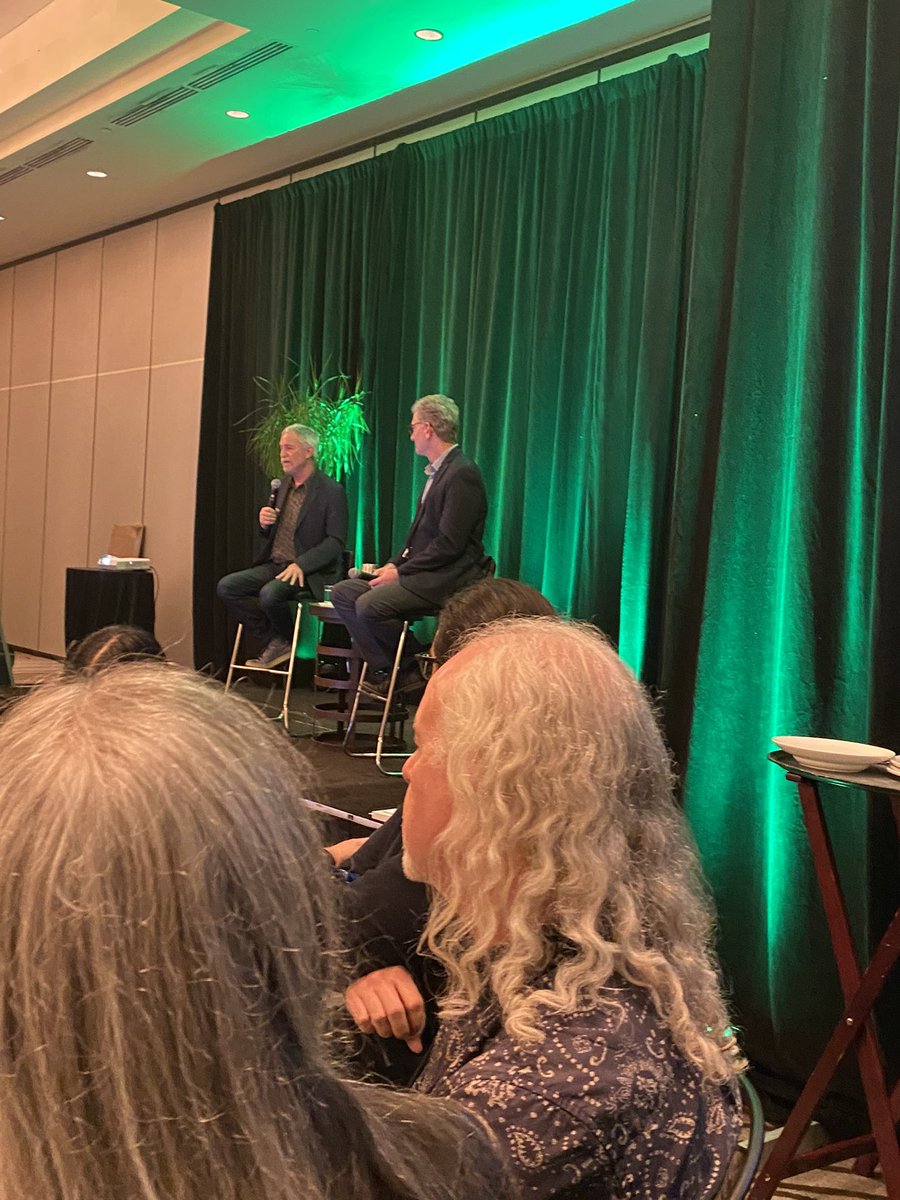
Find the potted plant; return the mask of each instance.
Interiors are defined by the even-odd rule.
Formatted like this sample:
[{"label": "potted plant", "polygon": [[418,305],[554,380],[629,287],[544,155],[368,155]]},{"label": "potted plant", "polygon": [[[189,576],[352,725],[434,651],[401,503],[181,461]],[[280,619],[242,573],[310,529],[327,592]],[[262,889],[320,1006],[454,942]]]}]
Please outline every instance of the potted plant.
[{"label": "potted plant", "polygon": [[316,463],[324,473],[338,480],[349,474],[359,460],[363,436],[370,431],[364,415],[363,403],[366,393],[361,387],[359,378],[354,382],[342,371],[325,377],[311,367],[305,378],[292,362],[293,371],[268,379],[258,376],[253,380],[261,392],[261,401],[256,413],[257,422],[250,432],[250,448],[264,472],[273,477],[280,474],[279,439],[285,427],[292,424],[308,425],[320,436]]}]

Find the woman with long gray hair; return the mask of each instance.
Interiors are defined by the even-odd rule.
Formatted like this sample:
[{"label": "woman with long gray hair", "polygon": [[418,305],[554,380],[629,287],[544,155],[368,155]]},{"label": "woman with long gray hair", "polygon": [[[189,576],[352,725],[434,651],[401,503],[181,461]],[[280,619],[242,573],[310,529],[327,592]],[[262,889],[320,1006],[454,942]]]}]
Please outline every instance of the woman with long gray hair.
[{"label": "woman with long gray hair", "polygon": [[713,945],[713,911],[689,831],[674,800],[671,764],[647,696],[605,638],[593,628],[541,617],[497,622],[477,631],[432,678],[415,719],[416,752],[405,764],[406,791],[402,823],[405,875],[430,885],[434,892],[422,941],[444,968],[448,983],[440,1004],[441,1028],[417,1085],[426,1094],[458,1098],[494,1126],[526,1195],[537,1200],[711,1198],[720,1187],[741,1126],[734,1079],[742,1065],[721,988]]},{"label": "woman with long gray hair", "polygon": [[316,830],[300,800],[310,781],[300,755],[248,705],[196,676],[162,665],[133,664],[53,682],[16,704],[0,728],[0,1200],[440,1200],[508,1195],[488,1133],[448,1102],[405,1096],[343,1079],[333,1064],[329,1034],[342,980],[334,942],[333,888]]}]

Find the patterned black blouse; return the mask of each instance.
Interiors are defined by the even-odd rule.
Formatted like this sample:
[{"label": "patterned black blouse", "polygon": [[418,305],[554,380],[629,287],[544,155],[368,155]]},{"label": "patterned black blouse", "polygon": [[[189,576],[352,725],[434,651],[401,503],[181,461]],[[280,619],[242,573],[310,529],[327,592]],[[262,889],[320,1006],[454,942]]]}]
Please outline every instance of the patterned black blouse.
[{"label": "patterned black blouse", "polygon": [[503,1031],[496,1011],[487,1002],[466,1017],[444,1022],[416,1087],[433,1095],[453,1097],[485,1119],[509,1154],[524,1197],[561,1200],[706,1200],[721,1183],[740,1131],[741,1117],[736,1087],[702,1086],[699,1072],[679,1054],[645,991],[625,985],[614,992],[621,1009],[589,1005],[572,1014],[545,1014],[539,1022],[542,1041],[526,1049]]}]

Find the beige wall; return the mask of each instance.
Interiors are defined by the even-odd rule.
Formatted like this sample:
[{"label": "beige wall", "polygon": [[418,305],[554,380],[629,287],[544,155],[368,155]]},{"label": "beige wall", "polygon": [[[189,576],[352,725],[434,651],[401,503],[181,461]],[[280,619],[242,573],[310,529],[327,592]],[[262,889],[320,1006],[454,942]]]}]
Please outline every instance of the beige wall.
[{"label": "beige wall", "polygon": [[15,645],[52,654],[64,653],[64,600],[66,567],[92,565],[106,549],[112,524],[142,522],[147,526],[145,552],[158,572],[157,635],[176,661],[192,662],[191,603],[194,507],[202,370],[212,226],[212,205],[205,205],[155,220],[0,272],[0,610],[7,639]]}]

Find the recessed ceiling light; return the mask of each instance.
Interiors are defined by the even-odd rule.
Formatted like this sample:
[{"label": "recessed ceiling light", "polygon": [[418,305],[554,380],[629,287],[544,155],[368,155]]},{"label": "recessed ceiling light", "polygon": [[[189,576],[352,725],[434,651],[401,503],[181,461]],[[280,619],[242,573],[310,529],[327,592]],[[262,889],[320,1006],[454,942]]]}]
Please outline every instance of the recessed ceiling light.
[{"label": "recessed ceiling light", "polygon": [[5,218],[4,216],[0,216],[0,221],[5,220]]},{"label": "recessed ceiling light", "polygon": [[441,31],[435,29],[423,28],[415,31],[415,36],[421,40],[428,41],[437,41],[442,40],[444,35]]},{"label": "recessed ceiling light", "polygon": [[231,118],[240,119],[249,118],[249,113],[242,110],[227,110],[226,115]]},{"label": "recessed ceiling light", "polygon": [[107,173],[103,171],[94,170],[90,170],[85,173],[89,176],[93,178],[107,178]]}]

